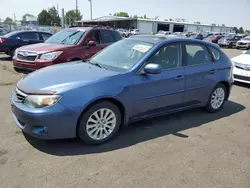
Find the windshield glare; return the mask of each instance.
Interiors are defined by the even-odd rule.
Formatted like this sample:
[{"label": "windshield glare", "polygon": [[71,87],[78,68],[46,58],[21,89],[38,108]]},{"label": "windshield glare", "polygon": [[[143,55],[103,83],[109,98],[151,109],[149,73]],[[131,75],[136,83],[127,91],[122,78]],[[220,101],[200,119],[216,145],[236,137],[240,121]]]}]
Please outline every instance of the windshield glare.
[{"label": "windshield glare", "polygon": [[97,63],[106,68],[112,70],[122,72],[130,69],[142,59],[148,52],[153,46],[153,44],[135,40],[127,39],[126,40],[122,40],[113,44],[106,48],[102,51],[94,56],[94,57],[89,60],[93,62],[93,63]]},{"label": "windshield glare", "polygon": [[67,30],[62,30],[53,35],[47,40],[46,39],[45,43],[53,43],[60,44],[75,45],[80,41],[83,36],[85,32],[85,31],[80,30],[66,29]]}]

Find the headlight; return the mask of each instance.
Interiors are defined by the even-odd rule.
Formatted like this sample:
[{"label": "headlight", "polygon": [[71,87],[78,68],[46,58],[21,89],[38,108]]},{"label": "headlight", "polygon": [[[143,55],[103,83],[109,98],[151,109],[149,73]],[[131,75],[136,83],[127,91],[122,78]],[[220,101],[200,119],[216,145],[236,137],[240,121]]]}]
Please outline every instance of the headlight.
[{"label": "headlight", "polygon": [[56,51],[54,52],[46,53],[41,55],[40,58],[42,60],[53,60],[57,58],[62,52],[63,51]]},{"label": "headlight", "polygon": [[56,104],[61,98],[61,96],[59,95],[29,95],[25,98],[24,103],[24,104],[28,105],[34,108],[40,108],[50,106]]}]

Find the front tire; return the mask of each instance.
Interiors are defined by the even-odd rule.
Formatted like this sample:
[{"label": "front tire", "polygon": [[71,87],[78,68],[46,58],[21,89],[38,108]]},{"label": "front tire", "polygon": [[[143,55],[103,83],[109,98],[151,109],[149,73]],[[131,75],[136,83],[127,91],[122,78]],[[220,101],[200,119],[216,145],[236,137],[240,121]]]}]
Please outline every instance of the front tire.
[{"label": "front tire", "polygon": [[104,143],[108,141],[114,137],[119,129],[119,128],[121,124],[121,113],[118,107],[112,103],[107,101],[104,101],[96,103],[89,108],[85,111],[80,119],[78,126],[78,135],[81,140],[88,144],[95,145]]},{"label": "front tire", "polygon": [[205,108],[207,112],[213,113],[218,112],[223,106],[227,97],[227,90],[225,86],[226,85],[220,84],[215,87],[210,95],[209,99]]}]

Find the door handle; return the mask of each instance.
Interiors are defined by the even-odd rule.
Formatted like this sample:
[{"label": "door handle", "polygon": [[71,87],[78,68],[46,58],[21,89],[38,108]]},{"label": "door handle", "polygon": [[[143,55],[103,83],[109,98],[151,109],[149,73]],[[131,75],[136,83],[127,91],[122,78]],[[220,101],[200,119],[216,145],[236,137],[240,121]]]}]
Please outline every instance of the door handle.
[{"label": "door handle", "polygon": [[209,73],[212,74],[216,73],[218,70],[216,69],[211,70]]},{"label": "door handle", "polygon": [[174,79],[178,81],[184,79],[184,76],[180,75],[179,75],[174,78]]}]

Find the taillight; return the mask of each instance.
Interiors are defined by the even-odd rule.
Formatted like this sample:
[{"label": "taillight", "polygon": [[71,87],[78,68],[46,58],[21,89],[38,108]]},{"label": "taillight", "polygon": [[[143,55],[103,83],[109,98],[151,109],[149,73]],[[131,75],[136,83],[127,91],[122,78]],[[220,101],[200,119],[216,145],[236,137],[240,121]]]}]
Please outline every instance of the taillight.
[{"label": "taillight", "polygon": [[0,38],[0,44],[5,42],[6,40],[6,38]]}]

